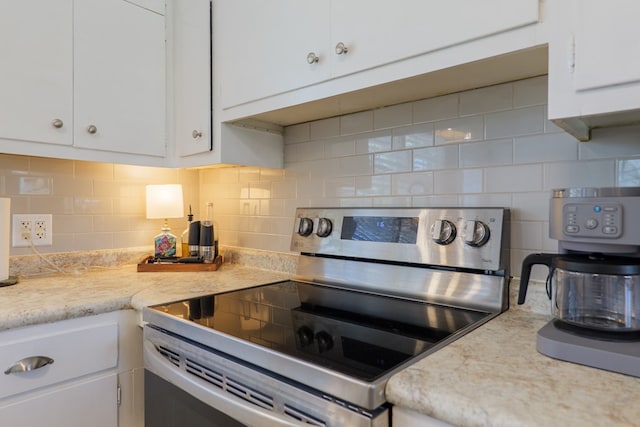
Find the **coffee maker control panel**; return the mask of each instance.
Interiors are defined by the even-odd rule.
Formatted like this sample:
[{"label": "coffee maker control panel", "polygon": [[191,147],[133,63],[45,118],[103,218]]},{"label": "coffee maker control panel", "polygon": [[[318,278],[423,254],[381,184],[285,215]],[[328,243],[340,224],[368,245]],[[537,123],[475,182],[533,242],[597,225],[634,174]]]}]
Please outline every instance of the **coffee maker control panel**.
[{"label": "coffee maker control panel", "polygon": [[563,231],[566,236],[604,238],[617,238],[621,236],[622,232],[622,218],[623,210],[621,205],[616,203],[573,203],[564,205],[563,214]]}]

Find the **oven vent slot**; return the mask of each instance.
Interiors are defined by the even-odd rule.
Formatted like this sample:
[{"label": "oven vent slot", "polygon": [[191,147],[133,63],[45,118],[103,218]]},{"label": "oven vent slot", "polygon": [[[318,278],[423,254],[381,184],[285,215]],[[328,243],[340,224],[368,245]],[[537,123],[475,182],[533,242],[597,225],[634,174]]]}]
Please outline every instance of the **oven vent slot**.
[{"label": "oven vent slot", "polygon": [[177,353],[163,346],[156,346],[158,352],[176,366],[180,367],[180,355]]},{"label": "oven vent slot", "polygon": [[226,390],[230,393],[235,395],[251,403],[266,409],[273,410],[274,408],[274,399],[267,395],[261,393],[248,387],[241,383],[226,377]]},{"label": "oven vent slot", "polygon": [[298,410],[293,408],[285,403],[284,408],[284,414],[297,420],[305,424],[322,427],[326,427],[326,423],[319,420]]},{"label": "oven vent slot", "polygon": [[215,386],[221,389],[223,388],[224,380],[223,375],[217,372],[211,370],[198,363],[193,361],[189,359],[186,359],[186,371],[191,374],[199,377],[210,383]]}]

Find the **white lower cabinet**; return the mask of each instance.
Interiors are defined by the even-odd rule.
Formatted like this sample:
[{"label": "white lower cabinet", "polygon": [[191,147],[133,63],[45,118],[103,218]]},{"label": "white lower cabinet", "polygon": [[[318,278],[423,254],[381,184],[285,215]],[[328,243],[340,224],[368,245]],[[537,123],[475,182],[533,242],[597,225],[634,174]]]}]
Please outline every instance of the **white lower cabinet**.
[{"label": "white lower cabinet", "polygon": [[8,330],[0,333],[0,369],[5,373],[0,376],[0,419],[2,425],[21,427],[44,425],[48,427],[79,427],[84,426],[113,427],[142,426],[142,390],[136,377],[142,369],[141,344],[141,332],[133,312],[128,310]]}]

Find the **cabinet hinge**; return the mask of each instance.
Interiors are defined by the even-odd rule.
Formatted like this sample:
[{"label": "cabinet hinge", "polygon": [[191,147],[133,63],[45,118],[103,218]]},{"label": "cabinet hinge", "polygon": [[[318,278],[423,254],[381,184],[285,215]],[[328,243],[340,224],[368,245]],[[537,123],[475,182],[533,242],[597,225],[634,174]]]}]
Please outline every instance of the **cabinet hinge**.
[{"label": "cabinet hinge", "polygon": [[569,39],[568,54],[568,61],[569,73],[573,73],[575,69],[575,38],[573,34],[572,33]]},{"label": "cabinet hinge", "polygon": [[121,404],[121,387],[119,383],[117,385],[117,392],[116,390],[117,396],[117,406],[120,406]]}]

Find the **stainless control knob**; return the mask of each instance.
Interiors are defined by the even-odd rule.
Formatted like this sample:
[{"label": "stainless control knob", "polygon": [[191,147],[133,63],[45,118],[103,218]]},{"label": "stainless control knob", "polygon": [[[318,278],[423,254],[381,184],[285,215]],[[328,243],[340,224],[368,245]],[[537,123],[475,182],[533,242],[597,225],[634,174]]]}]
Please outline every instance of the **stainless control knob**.
[{"label": "stainless control knob", "polygon": [[318,226],[316,234],[320,237],[325,238],[323,237],[327,237],[331,234],[332,230],[332,222],[330,219],[326,218],[319,218],[318,222]]},{"label": "stainless control knob", "polygon": [[89,125],[87,128],[87,132],[90,134],[96,134],[97,132],[97,127],[94,125]]},{"label": "stainless control knob", "polygon": [[342,42],[340,42],[336,44],[335,48],[335,52],[338,56],[339,55],[347,54],[349,50],[347,46]]},{"label": "stainless control knob", "polygon": [[315,337],[319,353],[323,353],[324,352],[332,349],[334,344],[333,339],[330,334],[324,331],[319,331],[321,332],[316,333]]},{"label": "stainless control knob", "polygon": [[488,226],[481,221],[473,220],[466,220],[463,231],[463,239],[464,243],[470,246],[475,247],[483,246],[489,239],[490,235],[490,230]]},{"label": "stainless control knob", "polygon": [[431,227],[431,234],[432,240],[436,243],[440,245],[448,245],[455,239],[456,235],[456,227],[454,223],[448,220],[436,220]]},{"label": "stainless control knob", "polygon": [[62,120],[57,118],[53,120],[52,123],[51,123],[53,127],[58,129],[62,128],[64,124]]},{"label": "stainless control knob", "polygon": [[307,326],[302,326],[297,330],[297,334],[300,344],[301,347],[305,347],[313,343],[314,339],[314,334],[312,329]]},{"label": "stainless control knob", "polygon": [[297,233],[301,236],[305,237],[311,235],[311,234],[313,230],[313,220],[309,218],[300,218]]},{"label": "stainless control knob", "polygon": [[306,58],[307,59],[307,63],[311,65],[312,64],[320,62],[319,61],[319,57],[314,53],[316,52],[309,52]]},{"label": "stainless control knob", "polygon": [[192,133],[192,138],[194,139],[198,139],[202,137],[202,132],[197,130],[193,130]]}]

